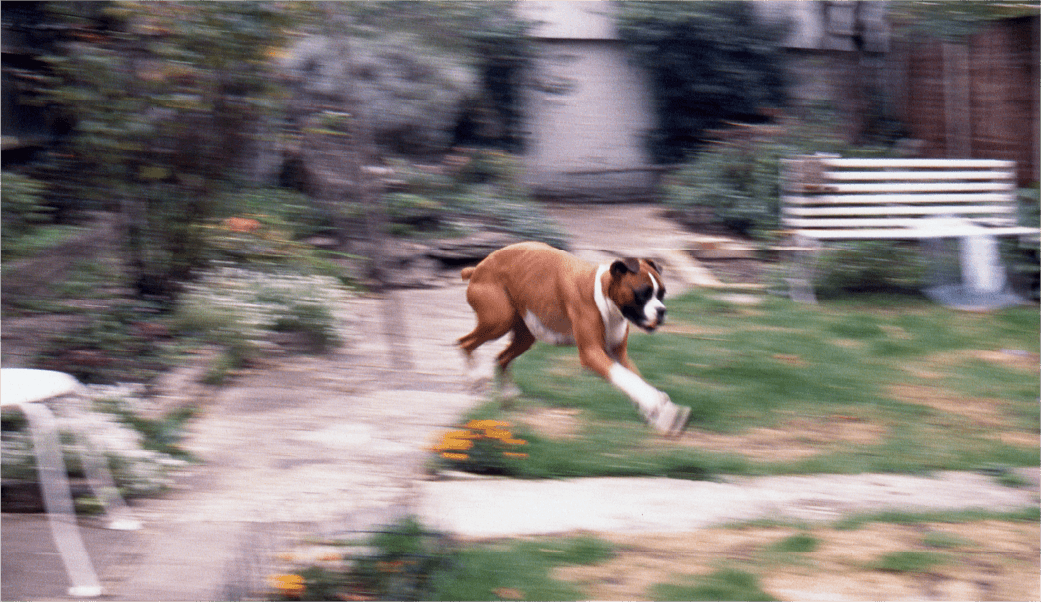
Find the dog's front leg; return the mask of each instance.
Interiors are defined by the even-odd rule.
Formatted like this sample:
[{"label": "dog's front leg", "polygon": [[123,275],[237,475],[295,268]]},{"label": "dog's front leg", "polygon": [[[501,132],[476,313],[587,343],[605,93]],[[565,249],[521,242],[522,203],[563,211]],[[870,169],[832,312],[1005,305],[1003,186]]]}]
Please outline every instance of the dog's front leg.
[{"label": "dog's front leg", "polygon": [[598,374],[628,396],[636,406],[642,417],[660,433],[672,435],[680,432],[686,425],[690,412],[690,408],[673,404],[668,394],[653,387],[637,374],[608,355],[601,345],[589,345],[587,340],[587,344],[579,343],[579,354],[582,365]]}]

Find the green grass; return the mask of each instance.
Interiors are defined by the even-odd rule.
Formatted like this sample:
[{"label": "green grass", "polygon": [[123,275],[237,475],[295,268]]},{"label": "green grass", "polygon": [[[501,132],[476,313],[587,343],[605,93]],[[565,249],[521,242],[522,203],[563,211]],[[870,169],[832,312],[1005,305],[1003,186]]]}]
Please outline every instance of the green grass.
[{"label": "green grass", "polygon": [[976,509],[947,511],[925,512],[885,511],[875,513],[854,515],[848,516],[832,524],[831,527],[837,530],[857,530],[873,523],[888,523],[904,525],[911,525],[929,523],[940,523],[955,524],[986,520],[1010,521],[1015,522],[1036,522],[1041,521],[1041,508],[1036,506],[1008,512],[998,512]]},{"label": "green grass", "polygon": [[[816,420],[826,425],[837,416],[877,426],[882,434],[874,441],[838,441],[802,457],[776,460],[744,455],[739,451],[713,451],[660,439],[643,424],[626,396],[578,365],[575,349],[538,345],[514,364],[514,375],[524,395],[507,411],[494,402],[477,409],[469,418],[497,418],[520,424],[525,413],[544,407],[577,409],[582,422],[576,437],[552,438],[518,425],[517,434],[528,441],[527,458],[515,476],[532,478],[660,475],[701,480],[720,474],[854,473],[872,471],[909,473],[978,468],[990,465],[1036,466],[1041,459],[1037,446],[1005,444],[998,436],[1004,429],[1036,434],[1040,427],[1037,411],[1038,374],[1028,364],[981,359],[979,352],[1014,351],[1038,354],[1039,320],[1035,305],[987,313],[958,312],[912,297],[860,296],[809,307],[779,298],[766,298],[760,306],[740,307],[697,293],[669,300],[670,329],[651,335],[633,332],[629,351],[647,381],[668,392],[673,401],[692,408],[692,430],[736,436],[755,428],[788,429],[792,420]],[[959,411],[980,402],[993,414],[991,424]]]},{"label": "green grass", "polygon": [[652,589],[652,598],[658,600],[705,600],[770,601],[776,599],[761,589],[758,579],[755,575],[744,571],[730,568],[724,568],[706,576],[695,578],[688,584],[669,583],[656,585]]},{"label": "green grass", "polygon": [[889,553],[876,560],[872,566],[876,570],[899,573],[925,573],[937,566],[949,563],[951,559],[947,554],[931,551],[919,551],[915,550]]},{"label": "green grass", "polygon": [[819,540],[815,537],[807,533],[800,533],[788,537],[778,542],[771,547],[773,551],[781,553],[807,553],[815,551],[819,545]]},{"label": "green grass", "polygon": [[611,546],[602,540],[586,536],[569,538],[529,540],[505,543],[474,545],[461,550],[453,559],[450,569],[435,575],[432,582],[433,600],[492,600],[506,598],[530,600],[580,600],[586,597],[572,585],[551,578],[550,571],[556,567],[571,564],[594,564],[605,561],[613,555]]},{"label": "green grass", "polygon": [[929,548],[949,550],[952,549],[972,547],[976,544],[970,540],[951,533],[940,531],[927,533],[923,538],[922,543]]}]

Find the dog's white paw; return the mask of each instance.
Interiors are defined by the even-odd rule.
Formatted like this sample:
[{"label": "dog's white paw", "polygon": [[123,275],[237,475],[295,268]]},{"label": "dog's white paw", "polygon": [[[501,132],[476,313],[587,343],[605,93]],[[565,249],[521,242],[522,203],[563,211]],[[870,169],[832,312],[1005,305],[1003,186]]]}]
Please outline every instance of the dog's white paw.
[{"label": "dog's white paw", "polygon": [[518,386],[510,380],[505,382],[500,382],[498,389],[498,394],[501,399],[508,400],[517,399],[522,393]]}]

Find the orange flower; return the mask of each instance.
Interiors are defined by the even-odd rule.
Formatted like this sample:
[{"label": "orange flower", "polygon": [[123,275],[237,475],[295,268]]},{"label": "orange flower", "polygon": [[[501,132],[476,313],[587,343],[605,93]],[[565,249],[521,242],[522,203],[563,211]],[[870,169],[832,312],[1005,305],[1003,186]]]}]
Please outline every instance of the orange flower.
[{"label": "orange flower", "polygon": [[471,449],[474,445],[472,441],[468,439],[451,437],[446,437],[442,439],[441,443],[434,447],[434,451],[446,451],[448,450],[463,451]]},{"label": "orange flower", "polygon": [[296,598],[303,594],[306,589],[304,577],[294,574],[281,574],[268,577],[268,583],[282,595],[289,598]]},{"label": "orange flower", "polygon": [[485,433],[488,438],[497,439],[504,441],[512,439],[512,433],[508,430],[497,428],[490,428],[486,429]]},{"label": "orange flower", "polygon": [[477,430],[486,429],[494,429],[511,426],[508,422],[496,420],[472,420],[466,424],[466,428]]},{"label": "orange flower", "polygon": [[446,459],[453,460],[464,461],[468,459],[468,455],[464,453],[444,452],[440,456]]},{"label": "orange flower", "polygon": [[529,454],[517,452],[503,452],[504,456],[508,457],[517,458],[527,458]]},{"label": "orange flower", "polygon": [[224,219],[223,223],[224,227],[229,231],[241,233],[255,233],[261,228],[261,224],[258,220],[250,218],[232,217]]}]

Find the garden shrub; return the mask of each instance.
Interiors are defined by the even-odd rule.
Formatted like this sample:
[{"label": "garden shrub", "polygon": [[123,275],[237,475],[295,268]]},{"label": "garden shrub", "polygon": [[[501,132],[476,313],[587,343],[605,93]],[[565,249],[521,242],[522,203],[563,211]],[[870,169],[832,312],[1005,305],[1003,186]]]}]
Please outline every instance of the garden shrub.
[{"label": "garden shrub", "polygon": [[681,161],[710,138],[709,132],[727,122],[764,121],[766,109],[781,107],[785,100],[782,40],[786,29],[759,20],[751,3],[738,2],[622,2],[619,18],[619,32],[636,62],[648,72],[657,125],[648,135],[649,149],[655,161],[665,163]]},{"label": "garden shrub", "polygon": [[225,348],[240,365],[247,363],[272,344],[272,333],[289,332],[303,334],[310,350],[316,352],[329,351],[343,342],[349,319],[346,306],[350,296],[337,279],[326,276],[309,276],[278,271],[260,271],[228,266],[208,270],[195,282],[188,284],[173,320],[176,331]]},{"label": "garden shrub", "polygon": [[401,236],[417,234],[455,235],[477,229],[502,231],[526,240],[538,240],[559,248],[567,248],[567,238],[541,206],[533,200],[521,179],[522,168],[518,157],[506,152],[490,149],[455,149],[437,166],[419,166],[398,160],[392,162],[398,191],[387,196],[392,233]]},{"label": "garden shrub", "polygon": [[760,238],[766,237],[778,227],[778,165],[785,148],[780,145],[745,146],[730,144],[721,144],[705,150],[691,163],[685,165],[668,177],[664,189],[664,203],[678,220],[692,227],[714,229]]},{"label": "garden shrub", "polygon": [[518,438],[509,430],[510,424],[504,421],[492,420],[471,420],[462,429],[446,432],[432,450],[436,453],[445,466],[466,472],[494,475],[517,475],[520,471],[517,462],[527,457],[526,453],[520,451],[527,441]]},{"label": "garden shrub", "polygon": [[43,202],[44,183],[16,173],[6,172],[0,185],[0,223],[3,227],[3,240],[6,248],[7,242],[14,237],[26,234],[36,226],[48,220],[52,210]]},{"label": "garden shrub", "polygon": [[[184,455],[171,441],[170,431],[183,420],[148,420],[138,417],[143,408],[143,387],[130,385],[94,385],[86,387],[84,394],[66,400],[65,407],[77,407],[74,413],[63,412],[58,421],[65,463],[72,477],[83,476],[81,458],[84,450],[82,439],[74,435],[72,431],[89,434],[91,446],[107,459],[114,480],[123,497],[138,497],[158,494],[172,483],[171,472],[185,464]],[[37,478],[31,438],[19,413],[5,413],[3,420],[3,477],[7,479],[30,480]],[[154,428],[160,424],[164,425],[163,429]]]},{"label": "garden shrub", "polygon": [[110,384],[118,382],[145,382],[170,366],[171,358],[165,339],[170,335],[155,307],[144,304],[119,303],[92,314],[84,325],[49,340],[33,361],[33,367],[63,371],[88,384]]},{"label": "garden shrub", "polygon": [[843,291],[852,292],[907,292],[920,289],[925,282],[928,270],[927,256],[916,242],[875,241],[857,241],[828,246],[822,254],[818,269],[819,277],[818,292],[823,295],[835,294]]}]

